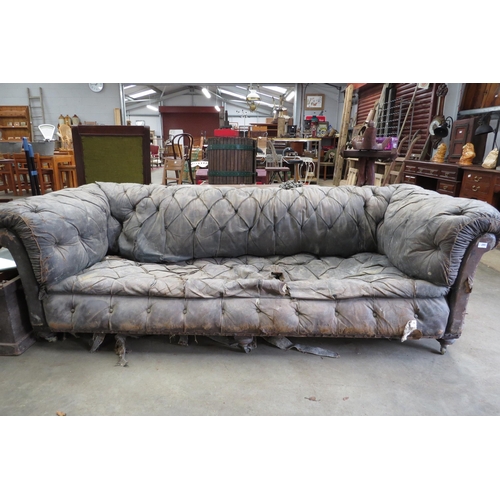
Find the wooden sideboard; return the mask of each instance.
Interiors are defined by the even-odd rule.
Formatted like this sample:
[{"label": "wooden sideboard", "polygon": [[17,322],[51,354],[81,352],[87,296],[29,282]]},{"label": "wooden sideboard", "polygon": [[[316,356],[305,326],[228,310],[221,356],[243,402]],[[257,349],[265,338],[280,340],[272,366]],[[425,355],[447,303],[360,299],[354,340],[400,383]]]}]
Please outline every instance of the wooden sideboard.
[{"label": "wooden sideboard", "polygon": [[500,170],[492,170],[477,166],[463,166],[455,164],[413,160],[405,160],[403,182],[416,185],[448,195],[485,201],[500,210]]},{"label": "wooden sideboard", "polygon": [[464,166],[461,167],[464,172],[459,196],[474,199],[485,201],[492,205],[496,208],[500,210],[500,170],[492,170],[474,166]]},{"label": "wooden sideboard", "polygon": [[436,191],[443,194],[447,194],[453,196],[459,196],[463,174],[463,168],[456,164],[444,163],[440,163],[428,161],[407,160],[405,161],[403,182],[420,186],[424,188]]}]

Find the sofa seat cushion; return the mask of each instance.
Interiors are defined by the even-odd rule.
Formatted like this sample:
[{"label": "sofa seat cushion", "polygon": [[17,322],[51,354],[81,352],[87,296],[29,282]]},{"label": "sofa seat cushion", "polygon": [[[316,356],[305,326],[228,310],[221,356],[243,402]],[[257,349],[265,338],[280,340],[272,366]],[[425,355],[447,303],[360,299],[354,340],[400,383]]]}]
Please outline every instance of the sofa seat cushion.
[{"label": "sofa seat cushion", "polygon": [[48,294],[161,297],[166,298],[271,297],[281,296],[296,299],[339,300],[366,297],[397,298],[434,298],[446,296],[448,289],[422,280],[411,279],[392,265],[385,256],[371,253],[362,253],[350,258],[330,257],[319,257],[303,253],[292,256],[284,256],[195,259],[173,264],[146,264],[111,256],[81,272],[47,288]]}]

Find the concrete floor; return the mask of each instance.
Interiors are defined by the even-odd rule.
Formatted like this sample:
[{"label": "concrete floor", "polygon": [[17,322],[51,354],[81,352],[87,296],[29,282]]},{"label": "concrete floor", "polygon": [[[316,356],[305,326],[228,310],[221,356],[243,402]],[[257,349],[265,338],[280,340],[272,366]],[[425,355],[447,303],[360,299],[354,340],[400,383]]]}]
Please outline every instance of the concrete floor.
[{"label": "concrete floor", "polygon": [[96,353],[90,354],[87,339],[71,337],[54,343],[42,341],[36,343],[20,356],[0,358],[0,416],[56,415],[59,410],[70,416],[110,415],[163,416],[257,416],[453,416],[500,415],[500,345],[497,338],[499,329],[496,315],[500,293],[500,250],[495,249],[484,256],[479,266],[470,300],[463,336],[441,356],[438,342],[433,340],[412,341],[303,339],[299,342],[331,349],[339,353],[339,358],[324,358],[294,351],[282,351],[262,341],[249,355],[203,338],[184,348],[164,337],[148,337],[129,340],[128,368],[117,366],[111,337]]}]

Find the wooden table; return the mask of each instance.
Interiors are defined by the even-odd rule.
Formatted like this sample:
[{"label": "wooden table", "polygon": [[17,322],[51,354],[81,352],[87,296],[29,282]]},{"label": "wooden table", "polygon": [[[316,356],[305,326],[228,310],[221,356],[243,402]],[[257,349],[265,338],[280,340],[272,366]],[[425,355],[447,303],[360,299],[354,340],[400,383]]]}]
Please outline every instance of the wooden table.
[{"label": "wooden table", "polygon": [[341,153],[344,158],[358,158],[358,173],[357,186],[370,185],[375,185],[375,162],[378,160],[393,160],[396,156],[398,152],[394,149],[390,150],[345,150]]}]

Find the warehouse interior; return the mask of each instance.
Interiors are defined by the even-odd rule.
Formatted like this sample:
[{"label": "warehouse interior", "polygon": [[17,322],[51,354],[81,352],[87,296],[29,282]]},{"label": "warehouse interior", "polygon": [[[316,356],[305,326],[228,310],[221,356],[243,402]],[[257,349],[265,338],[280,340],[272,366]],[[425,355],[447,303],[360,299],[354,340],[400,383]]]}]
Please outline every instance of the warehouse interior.
[{"label": "warehouse interior", "polygon": [[[269,498],[278,496],[320,498],[336,493],[351,499],[382,493],[388,498],[453,495],[491,496],[495,490],[492,454],[498,442],[497,419],[500,412],[499,347],[495,342],[498,331],[496,312],[500,290],[500,249],[485,253],[475,276],[462,337],[442,355],[435,340],[301,339],[302,343],[339,352],[339,358],[315,356],[292,350],[284,351],[259,339],[257,348],[248,354],[205,338],[193,338],[186,347],[166,337],[130,338],[128,367],[117,366],[113,342],[104,342],[98,351],[90,354],[88,337],[59,336],[56,342],[38,341],[19,356],[0,356],[0,422],[14,425],[6,440],[5,469],[12,481],[5,489],[15,497],[21,487],[26,495],[40,493],[57,495],[134,498],[165,493],[180,499],[215,493],[222,498]],[[120,82],[179,82],[169,105],[205,104],[202,87],[222,97],[221,88],[232,91],[239,85],[245,95],[261,81],[295,90],[296,82],[314,81],[303,92],[331,96],[332,107],[326,118],[334,130],[340,131],[346,83],[322,84],[333,79],[331,71],[312,72],[310,42],[295,63],[260,61],[260,70],[214,73],[214,64],[189,61],[181,78],[174,75],[176,54],[164,57],[152,68],[141,52],[115,56],[124,67],[134,55],[139,70],[107,73],[104,66],[116,52],[88,35],[88,27],[82,25],[90,51],[104,55],[100,73],[82,51],[86,72],[59,78],[43,64],[34,64],[0,84],[0,105],[27,105],[26,88],[38,95],[39,87],[50,100],[45,113],[57,128],[59,115],[76,115],[85,121],[112,124],[115,120],[114,109],[121,109]],[[423,74],[432,81],[449,82],[443,114],[457,119],[464,81],[495,82],[494,75],[480,73],[479,79],[443,72],[434,66]],[[347,71],[343,60],[334,81],[417,81],[416,74],[402,76],[377,63],[371,72]],[[146,107],[157,102],[130,103],[120,120],[147,123],[165,139],[161,114]],[[250,122],[263,123],[272,114],[250,117],[229,102],[230,121],[244,127]],[[87,470],[93,457],[105,458],[108,475]],[[242,467],[264,459],[271,463],[271,473],[257,466],[243,476]],[[58,48],[53,62],[69,61],[76,54],[68,48]],[[236,59],[241,52],[242,40],[234,41],[223,59]],[[104,75],[104,89],[96,94],[85,82],[98,80],[98,73]],[[316,184],[333,185],[334,166],[324,178],[321,169]],[[425,467],[422,477],[408,485],[410,470]],[[484,157],[495,147],[493,131],[485,140]],[[296,110],[293,102],[285,104],[289,113],[300,112],[302,123],[307,110]],[[152,183],[161,183],[161,168],[151,171]],[[360,125],[367,116],[363,107],[352,126]],[[26,478],[25,457],[35,464]],[[490,124],[497,129],[497,115],[492,111]],[[193,27],[206,34],[206,21]],[[185,467],[201,458],[202,468]],[[97,22],[101,31],[108,32],[103,18]],[[297,77],[298,60],[307,68]],[[351,43],[349,53],[366,48]],[[13,199],[12,194],[0,192],[0,198]],[[219,47],[220,38],[205,38]],[[44,416],[64,416],[72,418],[40,419]],[[159,84],[142,84],[144,88],[153,86],[163,91]],[[178,28],[177,37],[185,36],[185,29]],[[102,99],[108,99],[104,119]],[[461,473],[459,480],[453,478],[456,467]],[[454,67],[462,67],[458,57]]]}]

